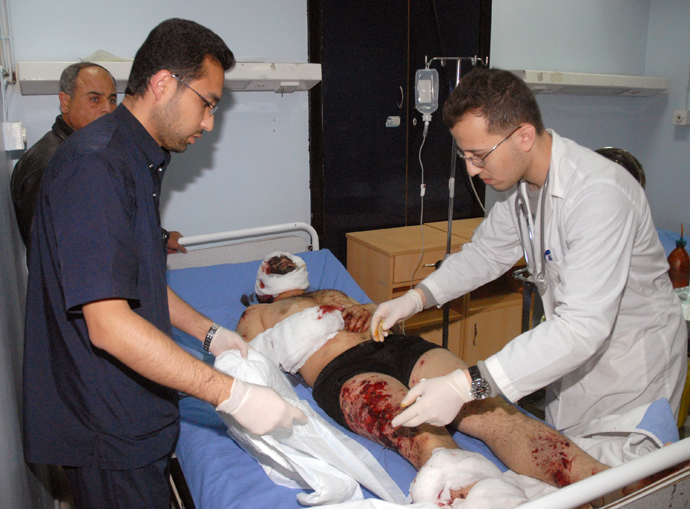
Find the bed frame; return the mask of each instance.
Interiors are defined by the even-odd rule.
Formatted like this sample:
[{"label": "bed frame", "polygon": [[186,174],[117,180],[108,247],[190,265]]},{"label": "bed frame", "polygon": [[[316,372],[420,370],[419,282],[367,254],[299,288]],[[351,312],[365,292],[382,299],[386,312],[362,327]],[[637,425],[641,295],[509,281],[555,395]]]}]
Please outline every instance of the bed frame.
[{"label": "bed frame", "polygon": [[[182,238],[179,243],[190,247],[188,254],[173,254],[168,256],[168,269],[206,266],[224,263],[238,263],[262,259],[270,252],[279,250],[294,253],[320,249],[316,231],[309,224],[296,222],[263,227]],[[567,509],[574,508],[643,478],[653,475],[690,459],[690,437],[676,443],[535,500],[522,505],[526,509]],[[665,476],[647,488],[606,506],[610,509],[624,507],[634,509],[646,507],[686,507],[690,498],[690,465],[676,472]],[[171,489],[174,495],[173,504],[180,508],[190,509],[194,507],[179,464],[173,459]]]}]

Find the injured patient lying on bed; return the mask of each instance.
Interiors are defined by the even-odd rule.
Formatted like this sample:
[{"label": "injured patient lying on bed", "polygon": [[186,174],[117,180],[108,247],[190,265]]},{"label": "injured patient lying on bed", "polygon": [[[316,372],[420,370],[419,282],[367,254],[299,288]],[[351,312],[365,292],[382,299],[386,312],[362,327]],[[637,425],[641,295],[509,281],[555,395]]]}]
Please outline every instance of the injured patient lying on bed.
[{"label": "injured patient lying on bed", "polygon": [[[253,347],[279,365],[283,371],[299,374],[313,390],[313,398],[332,418],[345,427],[399,453],[419,471],[409,491],[415,502],[434,502],[442,506],[472,496],[472,491],[495,490],[493,483],[502,473],[479,454],[461,451],[446,429],[425,424],[416,428],[393,428],[390,421],[401,411],[400,404],[408,389],[423,379],[444,375],[467,365],[448,350],[413,336],[389,335],[383,343],[374,342],[369,335],[369,319],[375,305],[361,305],[337,290],[327,290],[305,293],[304,274],[299,274],[299,289],[281,280],[279,285],[267,280],[266,273],[276,267],[289,276],[283,254],[280,263],[270,257],[260,267],[257,288],[260,299],[274,302],[249,306],[240,319],[236,329]],[[542,422],[529,417],[500,397],[466,404],[450,426],[468,435],[482,440],[500,460],[514,472],[537,479],[556,487],[563,487],[609,468],[584,452],[566,437]],[[301,258],[291,257],[294,267],[302,269]],[[606,502],[622,495],[618,493],[606,498]],[[622,490],[627,493],[636,487]]]}]

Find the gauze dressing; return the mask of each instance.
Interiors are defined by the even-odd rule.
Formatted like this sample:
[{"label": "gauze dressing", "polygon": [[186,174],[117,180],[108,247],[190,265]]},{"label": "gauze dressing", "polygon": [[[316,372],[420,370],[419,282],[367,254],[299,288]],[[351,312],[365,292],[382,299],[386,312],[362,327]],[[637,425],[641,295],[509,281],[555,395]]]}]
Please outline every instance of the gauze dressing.
[{"label": "gauze dressing", "polygon": [[271,328],[257,335],[249,344],[253,348],[267,357],[287,372],[295,374],[306,361],[311,356],[340,331],[344,329],[344,321],[340,310],[332,306],[316,306],[304,310],[288,317]]},{"label": "gauze dressing", "polygon": [[[284,252],[272,252],[262,262],[257,273],[257,277],[255,285],[255,294],[259,297],[269,296],[274,297],[284,292],[297,289],[301,290],[305,290],[309,287],[308,272],[306,268],[306,264],[300,257]],[[289,259],[298,268],[285,274],[274,273],[270,273],[271,269],[268,261],[275,257],[284,257]]]},{"label": "gauze dressing", "polygon": [[[441,507],[471,509],[508,509],[535,498],[556,490],[556,488],[536,479],[520,475],[510,471],[503,473],[490,461],[477,452],[439,448],[434,450],[430,459],[420,470],[410,486],[410,498],[415,502],[432,502]],[[475,483],[465,499],[451,500],[451,490],[458,490]]]}]

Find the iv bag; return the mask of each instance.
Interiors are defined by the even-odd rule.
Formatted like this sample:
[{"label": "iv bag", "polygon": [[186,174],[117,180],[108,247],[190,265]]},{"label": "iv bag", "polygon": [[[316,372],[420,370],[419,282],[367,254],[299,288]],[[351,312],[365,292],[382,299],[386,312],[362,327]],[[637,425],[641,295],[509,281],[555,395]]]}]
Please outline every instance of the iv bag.
[{"label": "iv bag", "polygon": [[415,87],[416,95],[415,106],[418,111],[424,115],[430,115],[436,111],[438,107],[439,79],[437,69],[420,69],[416,71],[415,80]]}]

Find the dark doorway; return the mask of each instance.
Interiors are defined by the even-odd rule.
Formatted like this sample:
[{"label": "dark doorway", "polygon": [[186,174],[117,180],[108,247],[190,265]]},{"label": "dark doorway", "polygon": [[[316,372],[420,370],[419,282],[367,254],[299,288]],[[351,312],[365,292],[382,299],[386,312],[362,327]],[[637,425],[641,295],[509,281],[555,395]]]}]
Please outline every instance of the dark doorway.
[{"label": "dark doorway", "polygon": [[[310,0],[309,5],[309,61],[322,63],[322,83],[310,91],[310,145],[312,224],[318,231],[323,245],[346,263],[346,232],[419,224],[421,212],[420,189],[422,173],[419,157],[423,127],[421,116],[414,108],[414,80],[416,70],[425,67],[425,58],[457,56],[487,58],[490,38],[491,0],[453,0],[369,2]],[[441,81],[438,111],[434,114],[422,153],[426,191],[424,199],[424,223],[448,219],[448,185],[452,156],[452,137],[441,121],[440,108],[455,84],[455,62],[450,62],[444,68],[435,62]],[[483,215],[472,193],[463,163],[458,159],[453,216],[458,219]],[[388,117],[399,123],[396,127],[387,126]],[[464,62],[462,73],[469,71],[472,63]],[[481,183],[476,183],[482,201],[484,190]]]}]

